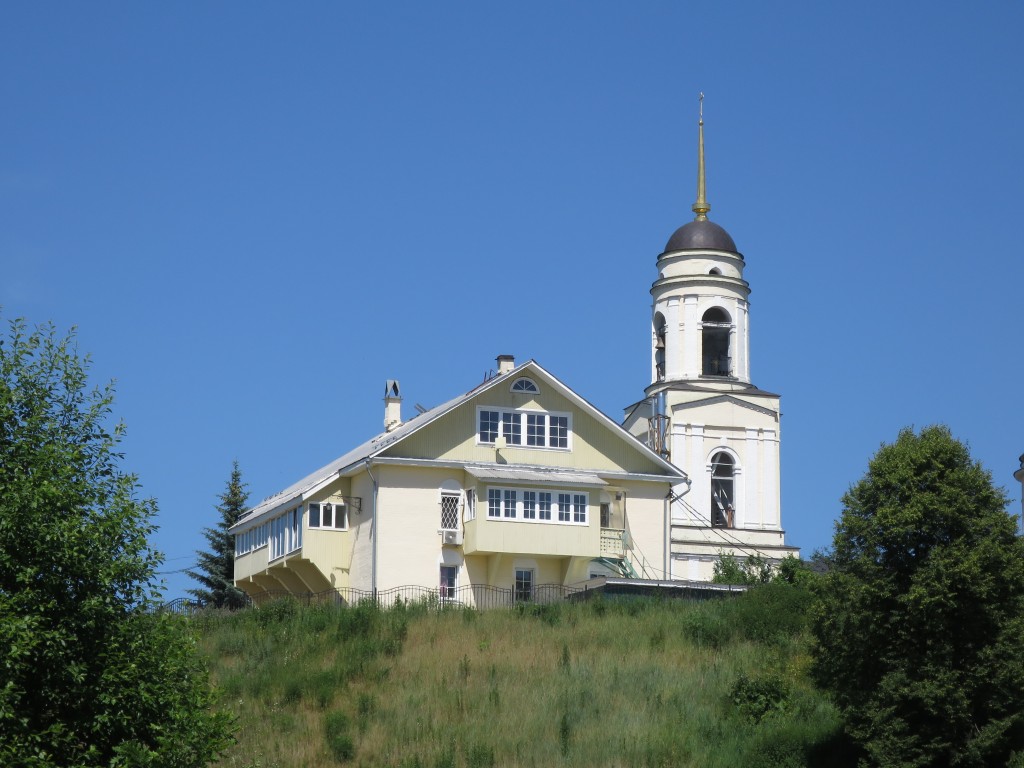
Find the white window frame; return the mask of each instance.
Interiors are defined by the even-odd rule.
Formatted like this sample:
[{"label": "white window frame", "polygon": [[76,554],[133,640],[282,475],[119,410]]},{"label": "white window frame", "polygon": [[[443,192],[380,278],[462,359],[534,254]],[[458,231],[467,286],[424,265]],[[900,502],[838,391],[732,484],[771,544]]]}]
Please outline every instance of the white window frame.
[{"label": "white window frame", "polygon": [[235,535],[235,556],[240,557],[250,553],[258,549],[268,546],[269,532],[269,523],[264,523]]},{"label": "white window frame", "polygon": [[522,420],[517,412],[513,410],[498,411],[500,422],[499,427],[501,436],[505,438],[507,445],[511,445],[522,446]]},{"label": "white window frame", "polygon": [[[307,506],[307,523],[310,530],[326,530],[347,531],[349,527],[348,512],[348,505],[330,501],[310,502]],[[324,507],[331,507],[332,525],[324,525]],[[317,507],[317,524],[313,524],[313,507]],[[342,520],[339,526],[339,516]]]},{"label": "white window frame", "polygon": [[545,522],[552,522],[553,494],[551,491],[538,491],[538,521]]},{"label": "white window frame", "polygon": [[573,494],[570,492],[559,492],[557,498],[557,510],[558,522],[563,523],[572,522],[573,506],[572,498]]},{"label": "white window frame", "polygon": [[[491,436],[504,438],[507,445],[536,450],[572,451],[573,421],[571,413],[481,405],[477,407],[476,436],[476,445],[493,446],[495,441]],[[490,428],[495,425],[489,418],[486,431],[482,427],[482,419],[485,412],[489,415],[497,413],[498,419],[495,429]],[[564,429],[564,436],[559,434],[558,441],[564,440],[565,445],[553,445],[552,431]],[[554,419],[564,420],[564,425],[555,426]],[[530,430],[534,431],[533,439],[541,442],[531,443]],[[530,426],[530,421],[534,421],[534,425]]]},{"label": "white window frame", "polygon": [[540,394],[540,391],[535,381],[528,377],[521,377],[514,380],[510,386],[510,392],[518,394]]},{"label": "white window frame", "polygon": [[[444,531],[458,531],[460,528],[459,524],[461,505],[461,495],[458,491],[442,490],[440,494],[440,528]],[[449,509],[447,515],[445,507],[447,501],[449,506],[454,503],[454,509]],[[451,525],[444,525],[447,517]]]},{"label": "white window frame", "polygon": [[518,495],[518,489],[510,488],[502,488],[502,519],[517,519]]},{"label": "white window frame", "polygon": [[269,551],[268,556],[268,562],[272,562],[302,549],[303,513],[303,507],[300,505],[287,510],[269,521],[270,528],[268,540]]},{"label": "white window frame", "polygon": [[[495,521],[580,526],[588,526],[590,521],[589,508],[589,492],[572,489],[564,490],[555,490],[531,487],[488,486],[488,510],[487,519]],[[531,509],[527,504],[532,504],[533,517],[527,516]]]},{"label": "white window frame", "polygon": [[538,491],[529,489],[523,491],[523,520],[536,520],[538,508]]}]

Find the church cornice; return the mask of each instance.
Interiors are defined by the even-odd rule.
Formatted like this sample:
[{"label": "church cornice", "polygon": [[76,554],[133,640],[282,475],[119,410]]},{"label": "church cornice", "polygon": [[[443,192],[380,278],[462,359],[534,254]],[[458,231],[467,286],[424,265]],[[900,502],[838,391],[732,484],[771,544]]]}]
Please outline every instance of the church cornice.
[{"label": "church cornice", "polygon": [[657,258],[658,263],[672,263],[681,261],[710,258],[725,261],[733,261],[745,266],[745,259],[743,253],[704,248],[706,249],[690,249],[683,251],[664,251]]},{"label": "church cornice", "polygon": [[736,379],[721,377],[714,380],[716,384],[734,385],[732,389],[725,390],[719,388],[708,386],[689,380],[677,380],[659,381],[648,386],[645,390],[645,394],[648,398],[661,392],[670,390],[695,392],[716,395],[729,394],[747,397],[779,399],[779,394],[760,389],[753,385],[742,383]]},{"label": "church cornice", "polygon": [[721,403],[730,403],[764,415],[770,416],[778,420],[780,413],[776,410],[767,408],[747,401],[740,397],[730,394],[719,394],[719,395],[689,402],[672,404],[670,408],[674,411],[688,410],[699,407],[704,407]]},{"label": "church cornice", "polygon": [[727,286],[734,289],[738,288],[746,294],[752,292],[746,280],[722,275],[694,274],[696,275],[680,275],[663,277],[656,280],[652,285],[651,289],[652,293],[663,288],[684,285],[703,287]]}]

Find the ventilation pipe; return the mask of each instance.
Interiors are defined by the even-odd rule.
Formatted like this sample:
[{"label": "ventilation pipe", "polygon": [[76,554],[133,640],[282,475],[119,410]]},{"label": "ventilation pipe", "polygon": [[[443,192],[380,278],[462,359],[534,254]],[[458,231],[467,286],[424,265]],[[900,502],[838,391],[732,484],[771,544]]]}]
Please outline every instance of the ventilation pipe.
[{"label": "ventilation pipe", "polygon": [[387,380],[384,399],[385,405],[384,425],[385,431],[390,432],[401,425],[401,397],[399,388],[399,384],[397,380]]}]

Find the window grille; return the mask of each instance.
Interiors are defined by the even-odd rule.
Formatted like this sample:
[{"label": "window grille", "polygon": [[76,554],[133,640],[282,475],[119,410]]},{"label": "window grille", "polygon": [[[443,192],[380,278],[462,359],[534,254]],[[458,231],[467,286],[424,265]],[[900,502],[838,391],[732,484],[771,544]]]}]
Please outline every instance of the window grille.
[{"label": "window grille", "polygon": [[444,530],[459,530],[459,496],[456,494],[442,494],[441,499],[441,528]]}]

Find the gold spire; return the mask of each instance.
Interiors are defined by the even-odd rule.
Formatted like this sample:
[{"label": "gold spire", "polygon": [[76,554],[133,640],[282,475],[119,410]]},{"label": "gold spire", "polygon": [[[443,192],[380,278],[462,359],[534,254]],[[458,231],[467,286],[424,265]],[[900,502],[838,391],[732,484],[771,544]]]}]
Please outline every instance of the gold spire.
[{"label": "gold spire", "polygon": [[694,220],[701,221],[707,220],[707,214],[710,210],[710,206],[706,199],[705,180],[705,169],[704,146],[702,109],[704,94],[700,91],[699,98],[699,136],[698,159],[697,198],[696,202],[692,205],[692,210],[697,214]]}]

